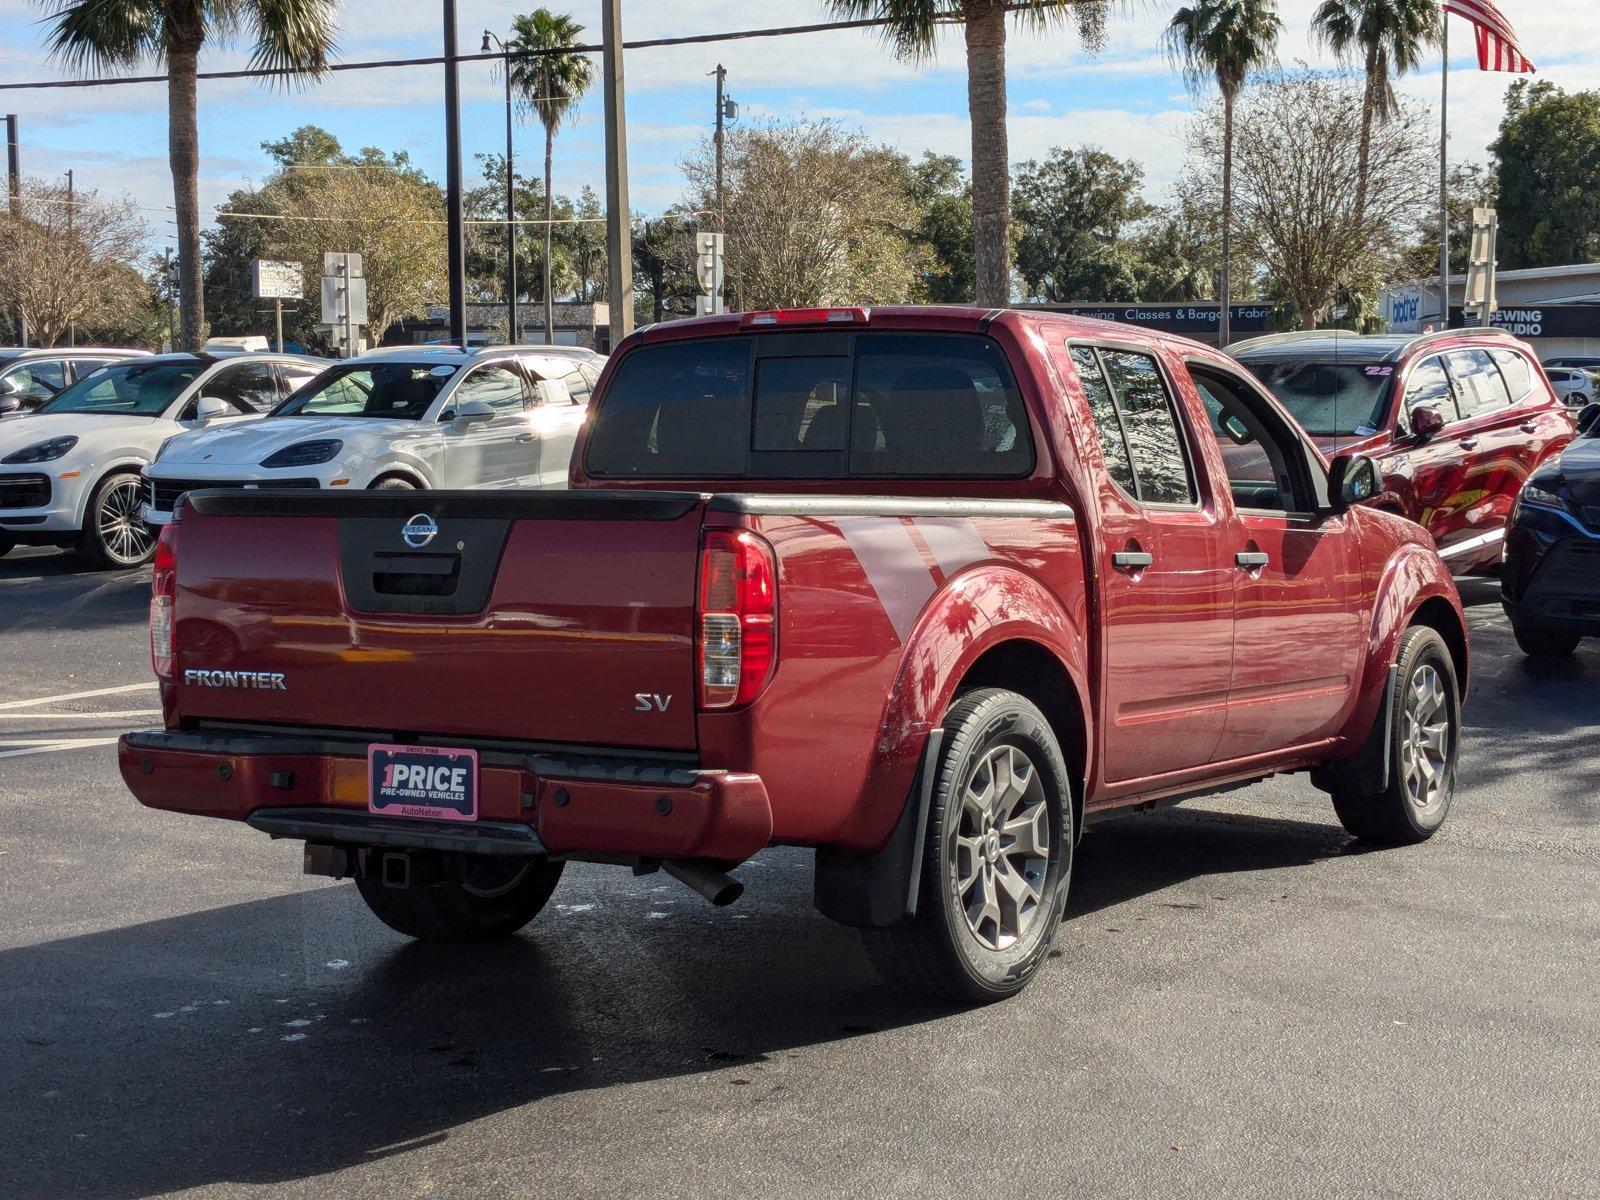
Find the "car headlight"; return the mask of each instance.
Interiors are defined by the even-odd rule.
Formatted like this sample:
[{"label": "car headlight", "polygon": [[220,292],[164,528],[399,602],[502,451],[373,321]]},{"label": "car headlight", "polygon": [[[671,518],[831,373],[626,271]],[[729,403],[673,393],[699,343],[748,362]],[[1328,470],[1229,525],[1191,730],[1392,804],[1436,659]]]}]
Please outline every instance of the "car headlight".
[{"label": "car headlight", "polygon": [[75,436],[64,436],[51,439],[28,446],[9,455],[0,461],[6,464],[28,464],[49,462],[59,459],[69,452],[80,440]]},{"label": "car headlight", "polygon": [[297,467],[322,464],[334,458],[342,448],[342,441],[335,439],[320,439],[298,443],[284,448],[274,453],[260,463],[263,468],[276,468]]},{"label": "car headlight", "polygon": [[1562,512],[1570,512],[1570,504],[1561,496],[1531,482],[1523,487],[1517,503]]}]

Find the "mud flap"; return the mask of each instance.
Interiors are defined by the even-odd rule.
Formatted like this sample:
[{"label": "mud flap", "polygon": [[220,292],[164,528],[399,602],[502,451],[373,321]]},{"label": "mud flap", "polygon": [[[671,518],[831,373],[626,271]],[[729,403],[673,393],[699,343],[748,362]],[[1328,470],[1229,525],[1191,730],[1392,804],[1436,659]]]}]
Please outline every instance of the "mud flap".
[{"label": "mud flap", "polygon": [[937,727],[930,732],[911,791],[896,824],[884,846],[874,854],[849,854],[823,846],[817,850],[814,883],[814,905],[822,914],[839,923],[859,927],[885,927],[916,916],[929,814],[944,730]]}]

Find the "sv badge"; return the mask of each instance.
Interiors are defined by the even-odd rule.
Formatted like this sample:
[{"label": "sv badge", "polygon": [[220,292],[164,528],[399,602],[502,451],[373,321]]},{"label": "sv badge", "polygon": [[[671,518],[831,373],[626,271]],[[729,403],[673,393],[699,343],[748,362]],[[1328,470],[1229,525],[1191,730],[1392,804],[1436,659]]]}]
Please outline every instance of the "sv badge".
[{"label": "sv badge", "polygon": [[646,693],[635,693],[634,698],[634,711],[638,712],[665,713],[668,709],[672,699],[670,694],[664,696],[660,694]]}]

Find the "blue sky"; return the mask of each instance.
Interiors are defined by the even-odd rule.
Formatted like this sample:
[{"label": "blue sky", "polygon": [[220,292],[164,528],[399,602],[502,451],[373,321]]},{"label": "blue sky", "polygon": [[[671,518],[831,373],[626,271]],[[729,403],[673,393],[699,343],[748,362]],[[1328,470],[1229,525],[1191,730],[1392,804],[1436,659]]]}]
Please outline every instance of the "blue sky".
[{"label": "blue sky", "polygon": [[[935,63],[917,70],[895,61],[871,32],[833,31],[800,37],[630,52],[626,64],[633,205],[654,212],[676,201],[683,187],[677,163],[708,130],[712,112],[710,71],[720,59],[729,69],[729,90],[750,117],[831,117],[915,156],[928,149],[966,156],[968,141],[960,34],[950,33]],[[1158,199],[1183,162],[1182,132],[1195,104],[1159,51],[1158,36],[1176,3],[1136,0],[1112,20],[1106,50],[1089,58],[1071,32],[1013,35],[1009,60],[1012,158],[1036,157],[1056,145],[1094,144],[1143,164],[1150,195]],[[367,145],[408,152],[421,167],[442,179],[441,68],[343,73],[305,91],[273,91],[235,80],[201,83],[202,212],[206,213],[233,189],[265,178],[271,167],[258,145],[308,122],[329,128],[351,148]],[[128,193],[148,209],[155,244],[171,239],[164,89],[158,84],[3,94],[0,108],[19,113],[24,173],[51,178],[74,168],[79,186]],[[1587,18],[1594,0],[1500,0],[1542,75],[1567,88],[1600,87],[1600,23]],[[826,20],[819,0],[625,0],[625,35],[633,39]],[[439,53],[441,7],[431,0],[348,0],[343,9],[341,57],[353,60]],[[1453,157],[1480,158],[1495,129],[1510,76],[1477,73],[1468,25],[1452,18]],[[0,82],[60,76],[48,63],[38,3],[0,0]],[[470,155],[502,148],[501,90],[485,63],[463,67],[463,144],[469,176],[477,171]],[[556,187],[564,191],[604,184],[598,88],[557,144]],[[502,30],[532,3],[460,0],[460,48],[475,51],[483,28]],[[1314,0],[1282,0],[1284,60],[1324,61],[1305,36]],[[551,6],[572,13],[599,40],[597,0],[568,0]],[[1405,81],[1404,90],[1437,105],[1437,65]],[[240,48],[211,47],[202,68],[242,66]],[[539,133],[525,124],[518,133],[524,167],[536,167]]]}]

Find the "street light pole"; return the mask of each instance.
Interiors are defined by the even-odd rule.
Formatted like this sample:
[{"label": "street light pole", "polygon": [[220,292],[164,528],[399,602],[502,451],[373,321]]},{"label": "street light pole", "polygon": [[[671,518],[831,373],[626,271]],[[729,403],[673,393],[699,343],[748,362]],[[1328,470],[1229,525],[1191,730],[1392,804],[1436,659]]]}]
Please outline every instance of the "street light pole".
[{"label": "street light pole", "polygon": [[518,287],[516,262],[517,250],[517,227],[515,215],[515,186],[513,133],[514,125],[513,91],[511,69],[511,52],[505,41],[486,29],[483,36],[482,52],[489,53],[492,43],[502,51],[505,88],[506,147],[505,152],[506,187],[506,223],[508,342],[515,345],[519,342]]},{"label": "street light pole", "polygon": [[465,257],[460,139],[460,111],[456,0],[443,0],[443,40],[445,75],[447,242],[447,262],[449,297],[449,338],[457,345],[466,347],[466,310]]},{"label": "street light pole", "polygon": [[614,350],[634,328],[631,246],[631,223],[629,202],[621,15],[621,0],[602,0],[602,26],[607,202],[608,296],[610,312],[610,351]]},{"label": "street light pole", "polygon": [[715,150],[715,191],[717,214],[717,230],[725,233],[724,203],[724,92],[726,68],[719,62],[713,72],[716,79],[716,97],[714,146]]}]

